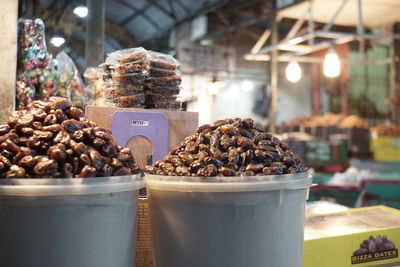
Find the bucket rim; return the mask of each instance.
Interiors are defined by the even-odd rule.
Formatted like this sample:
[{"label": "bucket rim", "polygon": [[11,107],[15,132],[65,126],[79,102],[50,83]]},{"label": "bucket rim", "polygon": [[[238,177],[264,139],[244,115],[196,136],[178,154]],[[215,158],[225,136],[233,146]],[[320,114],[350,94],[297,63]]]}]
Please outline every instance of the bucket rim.
[{"label": "bucket rim", "polygon": [[144,187],[144,181],[140,174],[135,174],[131,175],[106,177],[80,178],[65,178],[43,179],[39,178],[33,179],[0,179],[0,196],[62,196],[85,195],[97,194],[101,194],[122,192],[138,190]]},{"label": "bucket rim", "polygon": [[150,189],[169,191],[209,192],[235,192],[258,191],[287,190],[311,188],[312,182],[312,176],[308,171],[302,173],[278,175],[252,176],[243,177],[239,176],[227,177],[201,177],[179,176],[166,176],[145,174],[144,178],[146,187]]}]

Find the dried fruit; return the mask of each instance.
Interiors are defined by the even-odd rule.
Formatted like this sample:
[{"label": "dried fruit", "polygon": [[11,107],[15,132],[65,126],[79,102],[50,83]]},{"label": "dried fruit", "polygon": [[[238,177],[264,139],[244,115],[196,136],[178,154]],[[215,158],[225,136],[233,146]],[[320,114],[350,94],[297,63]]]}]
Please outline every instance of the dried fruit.
[{"label": "dried fruit", "polygon": [[39,101],[34,101],[28,105],[28,110],[15,111],[5,125],[0,125],[0,178],[57,178],[88,177],[132,174],[138,172],[139,168],[134,159],[130,150],[117,145],[109,130],[98,127],[84,116],[83,110],[73,107],[65,98],[57,97],[51,97],[49,102]]},{"label": "dried fruit", "polygon": [[306,169],[290,149],[287,144],[283,143],[277,138],[268,133],[261,127],[255,124],[252,119],[227,119],[216,121],[210,125],[206,124],[199,127],[194,135],[186,137],[184,141],[177,147],[173,149],[162,161],[158,161],[155,165],[146,167],[146,173],[162,175],[195,176],[254,176],[288,174],[302,172],[306,171]]}]

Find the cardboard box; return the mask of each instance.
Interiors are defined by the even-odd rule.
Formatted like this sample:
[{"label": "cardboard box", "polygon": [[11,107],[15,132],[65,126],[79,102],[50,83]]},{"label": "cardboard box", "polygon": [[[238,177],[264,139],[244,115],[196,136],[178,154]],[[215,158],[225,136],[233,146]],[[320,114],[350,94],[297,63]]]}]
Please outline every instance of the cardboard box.
[{"label": "cardboard box", "polygon": [[370,140],[370,148],[374,155],[374,159],[377,161],[400,161],[400,138],[398,137],[390,137],[384,136],[382,137],[375,137]]},{"label": "cardboard box", "polygon": [[400,211],[383,206],[375,206],[328,214],[311,216],[307,217],[305,227],[305,235],[303,267],[358,267],[373,266],[390,267],[400,266],[399,248],[400,244]]},{"label": "cardboard box", "polygon": [[[87,106],[86,111],[87,117],[97,123],[98,126],[113,130],[113,134],[119,145],[127,146],[131,149],[134,156],[139,165],[143,167],[148,164],[151,164],[165,156],[167,152],[178,146],[183,141],[185,137],[191,135],[195,132],[198,125],[198,113],[190,112],[166,110],[127,108]],[[117,124],[119,120],[121,126],[116,129],[112,127],[113,122]],[[161,123],[160,118],[165,121],[165,127],[162,127]],[[147,118],[158,119],[152,123]],[[153,134],[155,138],[151,138],[148,134],[149,132]],[[121,136],[125,137],[123,142],[119,140]],[[161,149],[164,151],[156,152]],[[123,117],[117,115],[123,115]]]}]

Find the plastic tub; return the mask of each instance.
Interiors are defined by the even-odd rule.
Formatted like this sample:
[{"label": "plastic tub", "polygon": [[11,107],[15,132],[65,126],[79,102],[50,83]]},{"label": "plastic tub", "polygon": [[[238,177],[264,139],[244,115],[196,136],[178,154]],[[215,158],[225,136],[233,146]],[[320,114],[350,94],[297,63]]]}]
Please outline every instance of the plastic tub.
[{"label": "plastic tub", "polygon": [[43,267],[47,266],[68,267],[132,267],[134,263],[136,214],[138,193],[143,183],[137,176],[120,176],[120,177],[73,179],[16,179],[0,180],[0,266],[27,267]]},{"label": "plastic tub", "polygon": [[145,175],[148,193],[150,222],[152,231],[155,266],[160,267],[219,267],[223,266],[236,267],[301,267],[302,261],[305,205],[312,179],[308,173],[290,175],[246,177],[217,177],[211,178]]}]

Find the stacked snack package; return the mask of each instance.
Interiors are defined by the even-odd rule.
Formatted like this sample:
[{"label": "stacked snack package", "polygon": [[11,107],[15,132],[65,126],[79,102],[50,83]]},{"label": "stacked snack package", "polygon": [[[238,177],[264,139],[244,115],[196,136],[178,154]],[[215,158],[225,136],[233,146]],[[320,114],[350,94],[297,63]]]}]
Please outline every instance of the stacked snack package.
[{"label": "stacked snack package", "polygon": [[106,83],[105,92],[105,96],[109,103],[118,107],[135,107],[154,108],[179,110],[181,107],[181,102],[177,101],[177,97],[180,91],[181,73],[179,69],[180,63],[171,56],[152,51],[148,51],[140,47],[117,51],[109,54],[105,63],[101,65],[104,71],[103,78]]},{"label": "stacked snack package", "polygon": [[106,83],[104,94],[108,102],[118,107],[144,107],[145,102],[144,85],[145,80],[148,74],[147,51],[142,48],[134,48],[130,49],[122,50],[109,54],[105,63],[101,65],[104,71],[103,78]]},{"label": "stacked snack package", "polygon": [[149,51],[149,78],[146,83],[147,92],[147,97],[149,108],[166,109],[181,109],[181,102],[177,98],[179,94],[181,81],[180,63],[176,59],[169,55],[162,54],[157,52]]},{"label": "stacked snack package", "polygon": [[22,109],[26,107],[26,105],[36,99],[44,100],[55,94],[57,87],[57,79],[58,77],[54,70],[54,64],[48,64],[52,62],[51,57],[47,51],[45,40],[45,29],[43,21],[39,19],[32,20],[28,19],[20,19],[18,22],[18,70],[16,87],[17,109]]}]

